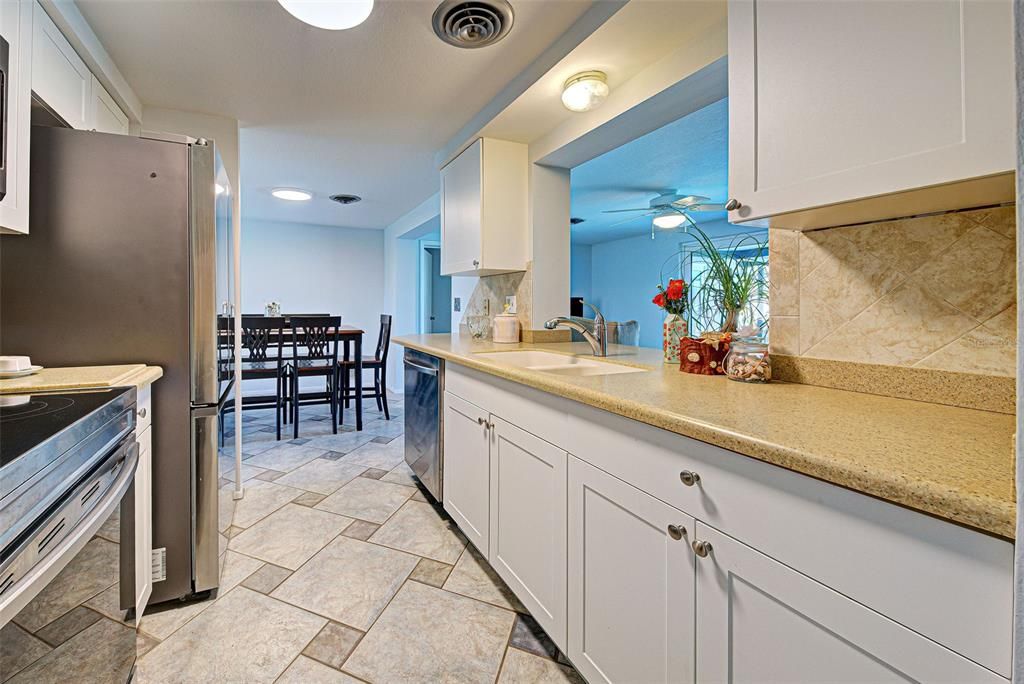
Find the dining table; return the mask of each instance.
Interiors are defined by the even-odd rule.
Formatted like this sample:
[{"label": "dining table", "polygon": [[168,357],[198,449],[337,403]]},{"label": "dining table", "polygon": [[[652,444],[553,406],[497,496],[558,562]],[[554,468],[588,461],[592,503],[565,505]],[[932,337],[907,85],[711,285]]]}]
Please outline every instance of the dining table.
[{"label": "dining table", "polygon": [[[362,431],[363,427],[362,410],[363,380],[362,376],[363,370],[362,342],[365,331],[360,328],[349,325],[341,325],[335,328],[328,329],[328,334],[336,337],[342,348],[340,360],[346,362],[351,360],[354,364],[355,378],[354,392],[356,431]],[[229,336],[234,332],[225,326],[220,326],[220,334]],[[285,328],[291,329],[290,316],[285,314]],[[326,316],[330,314],[314,314],[318,316]],[[292,316],[299,316],[299,314],[292,314]],[[308,313],[302,316],[310,316]]]}]

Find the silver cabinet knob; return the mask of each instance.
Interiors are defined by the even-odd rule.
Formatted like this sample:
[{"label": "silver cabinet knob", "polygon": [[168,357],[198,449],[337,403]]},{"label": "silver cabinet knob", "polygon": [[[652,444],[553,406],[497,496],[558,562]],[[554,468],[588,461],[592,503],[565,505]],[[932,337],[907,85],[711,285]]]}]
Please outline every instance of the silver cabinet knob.
[{"label": "silver cabinet knob", "polygon": [[686,530],[685,526],[678,526],[673,524],[669,524],[667,528],[670,537],[675,540],[679,540],[686,535]]},{"label": "silver cabinet knob", "polygon": [[726,203],[724,208],[728,211],[733,211],[740,208],[742,205],[738,200],[730,198]]},{"label": "silver cabinet knob", "polygon": [[485,429],[489,429],[493,426],[492,425],[487,419],[483,418],[477,418],[477,421],[478,425],[481,425],[485,427]]},{"label": "silver cabinet knob", "polygon": [[147,410],[144,406],[143,408],[138,409],[137,413],[140,418],[145,418],[147,414]]},{"label": "silver cabinet knob", "polygon": [[704,541],[693,541],[691,546],[695,554],[699,557],[703,558],[708,556],[713,550],[710,542]]},{"label": "silver cabinet knob", "polygon": [[683,484],[687,486],[692,486],[700,481],[700,475],[694,472],[688,470],[684,470],[680,472],[680,479]]},{"label": "silver cabinet knob", "polygon": [[477,268],[479,267],[479,260],[473,260],[473,262],[472,262],[474,267]]}]

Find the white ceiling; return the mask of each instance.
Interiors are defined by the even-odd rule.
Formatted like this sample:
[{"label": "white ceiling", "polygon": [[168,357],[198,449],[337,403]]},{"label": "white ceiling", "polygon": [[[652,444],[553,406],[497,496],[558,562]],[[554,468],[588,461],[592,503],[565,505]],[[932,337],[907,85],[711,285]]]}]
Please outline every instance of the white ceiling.
[{"label": "white ceiling", "polygon": [[[651,199],[665,192],[707,196],[714,202],[725,202],[727,198],[728,128],[728,101],[723,99],[576,167],[571,172],[572,216],[585,219],[584,223],[572,227],[572,242],[590,244],[643,234],[651,234],[651,218],[642,216],[643,212],[632,214],[604,214],[606,210],[646,207]],[[724,212],[693,212],[693,217],[698,223],[721,222],[727,217]]]},{"label": "white ceiling", "polygon": [[[243,217],[381,229],[437,191],[438,174],[432,157],[461,127],[574,22],[592,4],[586,0],[511,0],[517,16],[511,34],[497,45],[474,51],[444,45],[433,33],[430,22],[436,1],[378,1],[369,19],[358,28],[337,32],[321,30],[300,23],[271,0],[187,0],[136,2],[76,0],[82,12],[144,105],[237,117],[242,127],[240,138]],[[289,203],[269,197],[270,187],[295,186],[312,190],[316,196],[311,203]],[[326,199],[332,193],[354,193],[364,198],[360,204],[341,206]]]}]

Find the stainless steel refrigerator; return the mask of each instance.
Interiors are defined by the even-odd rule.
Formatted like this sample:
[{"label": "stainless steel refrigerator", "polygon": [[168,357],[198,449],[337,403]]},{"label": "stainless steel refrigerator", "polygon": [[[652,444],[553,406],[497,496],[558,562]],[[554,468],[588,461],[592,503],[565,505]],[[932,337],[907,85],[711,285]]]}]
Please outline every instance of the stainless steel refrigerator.
[{"label": "stainless steel refrigerator", "polygon": [[231,312],[234,252],[229,186],[213,142],[176,136],[136,137],[35,126],[31,135],[30,234],[0,237],[0,353],[30,355],[34,364],[57,366],[141,363],[162,366],[165,375],[153,385],[153,549],[166,551],[166,578],[154,583],[151,603],[197,595],[217,588],[219,534],[217,440],[218,409],[231,389],[218,373],[218,316]]}]

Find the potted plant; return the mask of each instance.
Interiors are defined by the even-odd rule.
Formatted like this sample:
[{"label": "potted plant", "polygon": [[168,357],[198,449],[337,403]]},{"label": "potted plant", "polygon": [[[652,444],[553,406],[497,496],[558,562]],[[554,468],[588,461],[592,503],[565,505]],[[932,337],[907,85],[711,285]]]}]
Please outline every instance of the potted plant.
[{"label": "potted plant", "polygon": [[665,310],[666,316],[663,325],[663,345],[664,363],[669,364],[678,364],[680,359],[680,348],[681,340],[687,336],[687,324],[684,316],[687,304],[687,286],[683,279],[670,279],[667,286],[657,285],[658,292],[652,300],[654,304]]},{"label": "potted plant", "polygon": [[708,265],[708,271],[692,295],[702,311],[709,312],[717,310],[721,312],[719,331],[723,333],[736,333],[740,323],[740,314],[756,300],[761,292],[767,289],[766,273],[766,244],[752,236],[741,236],[726,250],[717,249],[710,237],[693,223],[686,231],[695,238]]}]

